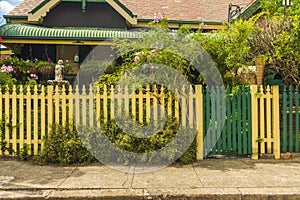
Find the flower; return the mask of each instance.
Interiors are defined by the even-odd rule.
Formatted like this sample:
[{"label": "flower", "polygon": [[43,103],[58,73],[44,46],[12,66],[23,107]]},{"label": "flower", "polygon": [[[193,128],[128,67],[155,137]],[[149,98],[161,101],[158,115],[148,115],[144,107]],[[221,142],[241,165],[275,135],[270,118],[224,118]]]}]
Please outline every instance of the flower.
[{"label": "flower", "polygon": [[154,14],[154,22],[157,23],[161,20],[163,19],[163,15],[161,13],[157,12]]},{"label": "flower", "polygon": [[8,72],[9,73],[14,71],[14,68],[11,66],[2,65],[1,70],[3,72]]},{"label": "flower", "polygon": [[139,56],[135,56],[134,58],[134,62],[138,62],[140,59],[140,57]]},{"label": "flower", "polygon": [[154,53],[156,52],[156,49],[153,49],[149,52]]},{"label": "flower", "polygon": [[38,76],[35,74],[30,74],[30,78],[35,79],[33,80],[38,80]]}]

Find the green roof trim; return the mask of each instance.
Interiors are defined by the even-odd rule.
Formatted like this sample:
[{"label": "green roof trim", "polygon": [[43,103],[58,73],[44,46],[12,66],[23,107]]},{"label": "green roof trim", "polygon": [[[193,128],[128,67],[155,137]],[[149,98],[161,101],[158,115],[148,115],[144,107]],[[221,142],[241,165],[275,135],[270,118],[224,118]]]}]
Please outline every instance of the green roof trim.
[{"label": "green roof trim", "polygon": [[[246,20],[248,19],[256,12],[260,9],[260,0],[257,0],[255,1],[245,10],[235,19],[241,19]],[[234,18],[233,20],[235,20]]]},{"label": "green roof trim", "polygon": [[50,28],[38,26],[22,24],[6,24],[0,27],[0,34],[3,39],[33,39],[62,40],[60,39],[67,40],[81,40],[102,41],[108,39],[118,38],[121,39],[134,39],[141,38],[143,34],[136,32],[120,29],[110,29],[88,28]]},{"label": "green roof trim", "polygon": [[36,12],[46,4],[52,0],[45,0],[41,3],[31,11],[29,12],[33,14]]},{"label": "green roof trim", "polygon": [[[203,22],[204,24],[209,25],[221,25],[224,23],[220,22],[212,22],[196,21],[192,21],[176,20],[167,20],[169,24],[170,23],[185,24],[198,24]],[[153,21],[153,19],[138,19],[138,22],[149,22]]]},{"label": "green roof trim", "polygon": [[3,17],[6,19],[28,19],[28,16],[13,15],[4,15]]},{"label": "green roof trim", "polygon": [[114,0],[115,2],[116,3],[128,14],[133,18],[137,18],[137,15],[135,15],[124,5],[118,0]]}]

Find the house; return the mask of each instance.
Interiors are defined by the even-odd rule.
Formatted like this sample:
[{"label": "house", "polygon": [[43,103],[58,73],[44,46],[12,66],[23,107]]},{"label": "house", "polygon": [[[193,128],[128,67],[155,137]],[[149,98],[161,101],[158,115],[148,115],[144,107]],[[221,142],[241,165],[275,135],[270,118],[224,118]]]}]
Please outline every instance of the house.
[{"label": "house", "polygon": [[163,1],[153,0],[24,0],[21,4],[16,7],[5,16],[7,23],[0,27],[0,32],[2,40],[2,44],[8,47],[16,54],[25,59],[32,59],[36,58],[45,60],[51,58],[54,62],[59,59],[67,60],[78,70],[79,65],[94,47],[100,45],[101,47],[101,56],[106,57],[112,52],[110,47],[113,38],[122,38],[133,39],[140,37],[138,31],[149,27],[148,23],[153,21],[154,15],[160,13],[168,18],[168,28],[177,29],[183,25],[190,25],[191,28],[197,29],[201,27],[204,31],[209,31],[222,28],[222,24],[228,20],[228,9],[229,5],[237,6],[242,10],[252,4],[252,0],[167,0]]}]

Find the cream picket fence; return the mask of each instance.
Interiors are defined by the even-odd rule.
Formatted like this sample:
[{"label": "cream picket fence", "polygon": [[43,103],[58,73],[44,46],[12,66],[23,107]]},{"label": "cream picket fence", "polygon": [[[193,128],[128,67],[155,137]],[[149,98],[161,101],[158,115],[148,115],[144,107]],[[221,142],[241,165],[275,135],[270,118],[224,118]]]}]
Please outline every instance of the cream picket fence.
[{"label": "cream picket fence", "polygon": [[[73,90],[72,86],[65,88],[65,86],[60,87],[46,86],[34,86],[33,88],[18,86],[14,86],[10,92],[7,87],[6,92],[0,91],[0,118],[2,122],[0,143],[8,148],[5,150],[0,151],[0,155],[12,154],[12,152],[20,152],[26,143],[30,148],[31,154],[36,155],[42,150],[44,145],[43,138],[51,133],[52,125],[59,124],[63,126],[70,125],[71,128],[81,125],[86,126],[100,126],[101,122],[105,123],[117,116],[121,116],[125,113],[129,114],[132,120],[142,123],[149,123],[151,118],[156,122],[162,113],[162,108],[164,108],[167,116],[172,116],[179,120],[182,127],[192,127],[197,129],[197,159],[203,159],[202,151],[203,131],[202,112],[198,111],[202,108],[202,86],[198,85],[193,89],[184,87],[174,95],[169,95],[164,87],[150,86],[149,85],[144,88],[140,88],[134,91],[127,88],[113,87],[93,88],[92,86],[79,88],[77,85]],[[154,106],[159,104],[162,107]]]},{"label": "cream picket fence", "polygon": [[[159,119],[163,115],[174,117],[178,120],[182,127],[193,128],[197,130],[196,144],[197,142],[196,156],[197,160],[203,159],[204,125],[203,113],[206,108],[203,102],[203,93],[201,85],[197,85],[193,88],[189,88],[185,87],[170,94],[166,88],[159,86],[148,86],[133,90],[129,88],[112,87],[95,88],[91,86],[79,88],[77,85],[75,88],[70,87],[36,86],[24,88],[21,86],[13,86],[13,88],[6,88],[4,92],[0,90],[0,140],[1,148],[0,155],[9,155],[20,152],[25,144],[29,146],[30,154],[37,155],[44,147],[44,138],[50,134],[53,125],[59,124],[63,126],[77,127],[82,125],[91,127],[95,126],[100,127],[100,125],[118,117],[125,117],[127,114],[131,120],[141,123],[148,123],[152,121],[159,123]],[[252,132],[250,132],[252,140],[251,150],[253,159],[258,159],[258,154],[273,154],[276,159],[280,158],[279,95],[279,91],[278,86],[266,87],[252,85],[251,88],[251,128]],[[221,137],[223,142],[228,142],[228,134]],[[218,129],[225,131],[229,127],[218,127]],[[205,119],[209,119],[212,114],[205,112],[207,116]]]}]

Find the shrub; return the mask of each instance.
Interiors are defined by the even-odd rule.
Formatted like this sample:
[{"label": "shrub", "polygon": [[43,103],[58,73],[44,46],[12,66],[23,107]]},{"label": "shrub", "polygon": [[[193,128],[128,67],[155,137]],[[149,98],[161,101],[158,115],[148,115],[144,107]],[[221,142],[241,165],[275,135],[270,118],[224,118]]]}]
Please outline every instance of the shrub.
[{"label": "shrub", "polygon": [[82,143],[78,136],[77,132],[75,130],[71,130],[68,126],[64,127],[60,125],[55,125],[52,129],[51,133],[48,137],[44,138],[45,145],[43,150],[40,153],[34,160],[34,162],[42,164],[50,163],[55,164],[65,165],[83,163],[89,163],[95,160],[92,155],[84,148]]}]

